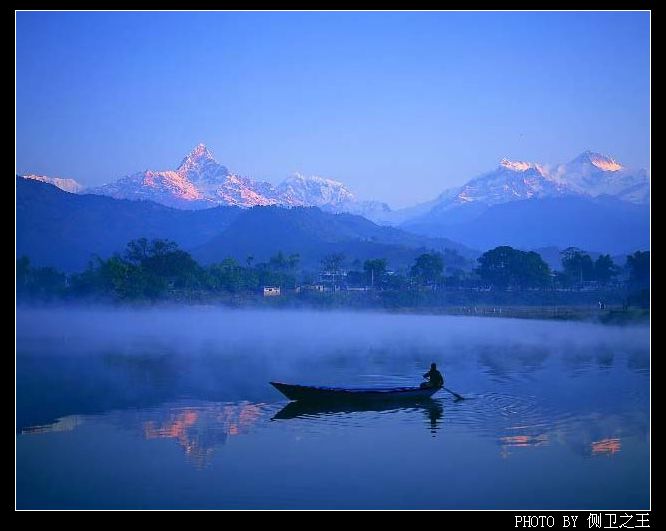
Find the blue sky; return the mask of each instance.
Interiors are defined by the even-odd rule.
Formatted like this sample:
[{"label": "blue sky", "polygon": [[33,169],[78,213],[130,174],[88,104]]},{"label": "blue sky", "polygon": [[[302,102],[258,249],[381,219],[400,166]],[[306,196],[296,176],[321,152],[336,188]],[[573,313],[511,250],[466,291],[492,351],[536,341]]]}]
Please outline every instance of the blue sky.
[{"label": "blue sky", "polygon": [[219,160],[237,173],[278,183],[292,172],[325,176],[345,182],[359,197],[383,200],[396,208],[431,199],[443,190],[495,167],[501,158],[564,163],[586,149],[607,153],[629,166],[649,166],[649,14],[588,12],[386,13],[51,13],[19,12],[16,16],[16,172],[75,178],[86,185],[101,184],[142,169],[173,169],[193,146],[204,141]]}]

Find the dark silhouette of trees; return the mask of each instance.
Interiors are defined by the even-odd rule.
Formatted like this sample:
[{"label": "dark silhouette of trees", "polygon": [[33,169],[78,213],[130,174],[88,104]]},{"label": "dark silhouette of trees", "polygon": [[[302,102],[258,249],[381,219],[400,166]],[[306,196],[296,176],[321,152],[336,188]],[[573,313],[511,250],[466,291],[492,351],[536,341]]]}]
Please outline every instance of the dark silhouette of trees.
[{"label": "dark silhouette of trees", "polygon": [[629,287],[630,293],[628,299],[628,303],[637,305],[643,308],[649,308],[650,304],[650,251],[638,251],[628,256],[625,266],[629,274]]},{"label": "dark silhouette of trees", "polygon": [[619,273],[619,268],[614,263],[610,255],[606,254],[607,255],[600,255],[594,263],[594,276],[597,281],[603,285],[605,285],[612,281]]},{"label": "dark silhouette of trees", "polygon": [[417,257],[415,262],[410,271],[410,276],[416,280],[421,285],[434,285],[438,283],[442,280],[442,275],[444,268],[443,256],[440,253],[434,252],[432,253],[424,253]]},{"label": "dark silhouette of trees", "polygon": [[214,291],[219,291],[238,292],[244,289],[251,289],[255,287],[258,282],[251,282],[255,279],[248,278],[246,271],[234,258],[227,258],[219,263],[213,264],[207,268],[207,286]]},{"label": "dark silhouette of trees", "polygon": [[[501,304],[550,304],[557,300],[587,300],[596,293],[570,293],[549,289],[547,293],[537,293],[540,289],[567,285],[578,286],[583,281],[594,280],[598,283],[586,287],[599,291],[599,299],[609,303],[649,307],[650,251],[638,251],[628,257],[625,268],[628,281],[614,282],[619,270],[609,255],[600,255],[594,262],[588,254],[576,248],[567,248],[562,254],[563,272],[553,273],[538,253],[501,246],[482,254],[474,271],[445,265],[445,255],[435,252],[421,253],[407,270],[390,271],[387,257],[350,261],[356,267],[351,271],[344,270],[345,256],[341,253],[325,255],[321,261],[322,269],[318,272],[299,269],[300,256],[279,251],[263,263],[253,264],[251,260],[227,258],[217,263],[201,266],[175,243],[167,240],[141,238],[129,242],[124,251],[105,259],[93,257],[85,271],[68,275],[49,267],[34,267],[26,256],[16,259],[16,293],[19,300],[45,300],[58,298],[136,301],[169,299],[174,300],[220,299],[236,303],[263,296],[263,286],[281,286],[285,295],[292,288],[300,287],[301,299],[283,300],[287,305],[314,302],[326,305],[381,305],[388,307],[436,306],[446,304],[474,304],[489,300]],[[362,290],[350,290],[336,298],[322,299],[322,283],[326,292],[371,286],[382,288],[368,294],[354,293]],[[493,286],[493,293],[482,293],[481,286]],[[421,289],[425,286],[447,288],[443,294],[437,289]]]},{"label": "dark silhouette of trees", "polygon": [[378,286],[382,285],[387,269],[387,260],[383,258],[378,258],[374,259],[366,260],[363,265],[363,269],[366,274],[367,281],[370,286]]},{"label": "dark silhouette of trees", "polygon": [[606,285],[612,281],[619,273],[619,269],[614,263],[610,255],[601,255],[594,261],[586,252],[574,247],[570,247],[561,252],[562,264],[564,270],[561,278],[564,284],[570,286],[579,286],[586,282],[595,281],[602,285]]},{"label": "dark silhouette of trees", "polygon": [[645,288],[649,286],[650,278],[650,251],[637,251],[632,255],[627,256],[626,267],[629,272],[629,281],[631,286],[635,288]]},{"label": "dark silhouette of trees", "polygon": [[577,285],[581,285],[585,281],[591,281],[596,279],[594,263],[588,254],[577,248],[573,247],[569,247],[561,252],[561,261],[564,272],[564,279],[567,284],[572,286]]},{"label": "dark silhouette of trees", "polygon": [[97,257],[84,272],[72,277],[72,292],[80,294],[94,294],[110,296],[121,299],[159,299],[169,290],[178,289],[193,289],[201,285],[203,276],[201,266],[186,252],[179,249],[177,243],[167,240],[155,239],[150,241],[145,238],[129,241],[123,255],[116,254],[105,261]]},{"label": "dark silhouette of trees", "polygon": [[478,260],[479,264],[477,272],[483,281],[497,288],[505,289],[509,287],[528,288],[538,288],[548,286],[551,280],[551,273],[549,268],[538,253],[532,251],[528,252],[517,250],[509,246],[501,246],[484,253]]},{"label": "dark silhouette of trees", "polygon": [[63,296],[67,287],[67,280],[64,274],[51,267],[31,267],[29,258],[24,256],[16,260],[16,290],[17,298],[48,300]]}]

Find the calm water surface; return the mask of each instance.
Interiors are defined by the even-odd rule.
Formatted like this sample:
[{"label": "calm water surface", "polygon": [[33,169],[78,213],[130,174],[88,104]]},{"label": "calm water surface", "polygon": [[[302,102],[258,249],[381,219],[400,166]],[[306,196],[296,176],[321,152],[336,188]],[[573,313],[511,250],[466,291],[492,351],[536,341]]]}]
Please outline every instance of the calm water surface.
[{"label": "calm water surface", "polygon": [[[228,311],[210,308],[190,308],[182,310],[115,311],[109,310],[17,310],[17,507],[22,508],[361,508],[644,509],[649,507],[649,332],[647,327],[620,328],[586,324],[483,318],[365,314]],[[449,388],[465,396],[463,402],[442,391],[424,403],[358,407],[304,407],[289,402],[268,384],[269,380],[322,385],[377,386],[418,384],[431,361],[437,361]]]}]

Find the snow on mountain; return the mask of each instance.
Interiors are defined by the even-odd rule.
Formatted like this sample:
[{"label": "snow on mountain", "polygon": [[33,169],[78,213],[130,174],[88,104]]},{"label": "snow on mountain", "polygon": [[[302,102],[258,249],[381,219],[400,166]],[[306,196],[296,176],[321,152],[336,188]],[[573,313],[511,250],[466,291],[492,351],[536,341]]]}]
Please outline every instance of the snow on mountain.
[{"label": "snow on mountain", "polygon": [[244,207],[275,205],[288,206],[317,206],[331,212],[351,212],[371,217],[391,210],[385,203],[357,201],[353,194],[341,182],[316,176],[307,177],[299,174],[293,175],[277,186],[267,182],[259,181],[232,173],[223,165],[217,162],[212,154],[204,144],[199,144],[184,158],[176,170],[156,171],[149,170],[131,175],[109,184],[87,190],[86,193],[108,195],[117,198],[150,200],[176,208],[196,209],[222,205]]},{"label": "snow on mountain", "polygon": [[586,151],[567,164],[561,164],[551,168],[539,163],[503,159],[496,169],[471,180],[461,187],[445,190],[430,211],[435,213],[446,211],[465,205],[475,204],[489,206],[520,200],[569,196],[597,197],[605,195],[633,203],[646,203],[649,199],[649,182],[646,170],[629,170],[612,158],[598,153]]},{"label": "snow on mountain", "polygon": [[220,181],[230,174],[227,168],[216,161],[212,154],[205,145],[200,143],[183,159],[176,171],[184,177],[193,182],[210,182],[215,183]]},{"label": "snow on mountain", "polygon": [[270,205],[279,203],[275,188],[272,184],[258,181],[231,173],[225,166],[217,162],[205,145],[199,144],[184,158],[176,170],[154,171],[148,170],[125,177],[106,185],[87,190],[87,193],[112,196],[116,198],[149,200],[172,207],[190,209],[206,208],[221,205],[245,207]]},{"label": "snow on mountain", "polygon": [[175,171],[158,171],[146,170],[122,178],[112,183],[98,187],[86,189],[84,194],[105,195],[118,199],[147,200],[156,202],[170,207],[194,209],[205,208],[215,206],[213,202],[207,199],[201,191],[181,174]]},{"label": "snow on mountain", "polygon": [[22,175],[23,178],[35,180],[51,184],[65,191],[72,193],[79,193],[85,188],[75,180],[70,178],[63,178],[42,176],[40,175],[28,174],[30,175]]},{"label": "snow on mountain", "polygon": [[248,207],[281,204],[276,194],[275,187],[270,183],[259,181],[233,174],[229,174],[224,181],[218,184],[214,182],[197,184],[205,193],[207,198],[213,201],[218,205],[225,205],[236,206],[244,208]]},{"label": "snow on mountain", "polygon": [[595,197],[603,195],[615,196],[629,202],[644,203],[649,200],[649,182],[646,170],[630,170],[612,158],[595,152],[586,151],[568,163],[557,166],[551,173],[553,179],[558,180],[577,194]]},{"label": "snow on mountain", "polygon": [[472,203],[481,203],[489,206],[519,200],[566,195],[569,191],[566,186],[550,177],[544,166],[536,163],[503,159],[496,169],[471,180],[459,188],[449,189],[442,193],[433,210],[445,210]]},{"label": "snow on mountain", "polygon": [[386,203],[375,201],[359,201],[350,190],[346,188],[344,184],[336,180],[315,176],[306,176],[296,173],[285,180],[277,188],[280,204],[292,206],[316,206],[327,212],[339,213],[344,212],[363,216],[373,221],[383,221],[391,210]]},{"label": "snow on mountain", "polygon": [[446,190],[435,200],[400,211],[393,211],[384,203],[376,201],[361,201],[341,182],[323,177],[294,174],[278,185],[234,174],[217,161],[204,144],[199,144],[184,158],[175,170],[154,171],[148,170],[129,175],[107,185],[86,189],[72,179],[62,179],[31,175],[25,177],[50,183],[69,192],[105,195],[121,199],[149,200],[176,208],[197,209],[228,205],[246,208],[259,205],[302,206],[317,206],[329,212],[347,212],[364,216],[376,222],[388,224],[401,223],[433,215],[446,217],[458,222],[477,215],[487,207],[514,201],[568,196],[587,197],[610,196],[630,203],[643,204],[649,202],[649,180],[646,170],[630,170],[611,157],[589,151],[583,153],[568,163],[552,166],[532,162],[503,159],[495,169],[471,180],[462,186]]},{"label": "snow on mountain", "polygon": [[278,192],[284,204],[302,206],[327,206],[335,208],[349,202],[354,202],[356,197],[345,187],[343,183],[333,180],[316,176],[306,177],[297,173],[285,179],[277,188]]},{"label": "snow on mountain", "polygon": [[200,144],[186,156],[176,170],[167,170],[161,171],[147,170],[126,176],[108,184],[86,190],[87,194],[104,195],[119,199],[148,200],[176,208],[197,209],[215,206],[216,202],[212,200],[193,181],[199,177],[209,182],[216,177],[224,179],[228,173],[227,169],[216,164],[212,156],[205,146]]}]

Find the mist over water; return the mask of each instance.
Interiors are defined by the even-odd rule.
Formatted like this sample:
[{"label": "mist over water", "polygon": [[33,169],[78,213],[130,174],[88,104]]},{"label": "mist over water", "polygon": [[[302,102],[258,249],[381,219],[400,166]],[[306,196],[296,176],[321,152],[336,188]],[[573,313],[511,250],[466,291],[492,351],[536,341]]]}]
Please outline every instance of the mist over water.
[{"label": "mist over water", "polygon": [[[17,482],[19,507],[368,507],[503,508],[646,507],[649,489],[649,329],[566,322],[488,318],[354,313],[225,310],[213,307],[121,309],[101,308],[21,309],[17,311]],[[418,385],[432,360],[442,369],[448,387],[466,397],[458,402],[442,390],[424,405],[314,408],[291,404],[267,382],[344,386]],[[440,481],[423,480],[424,468],[449,476],[458,489],[443,489]],[[92,479],[81,475],[86,464],[97,463]],[[133,496],[115,494],[120,484],[132,486]],[[502,481],[508,488],[490,492],[487,483]],[[44,458],[55,451],[59,459]]]}]

